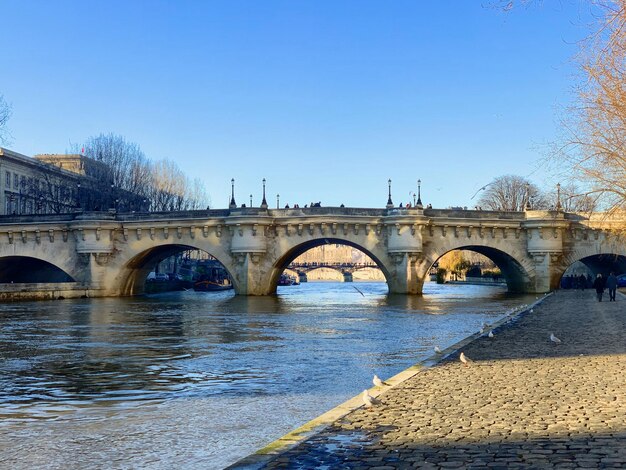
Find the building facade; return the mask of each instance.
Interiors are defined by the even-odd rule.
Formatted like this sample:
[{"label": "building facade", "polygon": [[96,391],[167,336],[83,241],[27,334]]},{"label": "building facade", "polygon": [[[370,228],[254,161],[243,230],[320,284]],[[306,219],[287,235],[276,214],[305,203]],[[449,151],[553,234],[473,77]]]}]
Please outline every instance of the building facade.
[{"label": "building facade", "polygon": [[33,158],[0,147],[0,215],[61,214],[83,209],[93,209],[93,201],[102,197],[102,192],[97,189],[103,185],[108,187],[105,177],[107,173],[105,165],[82,155],[38,155]]}]

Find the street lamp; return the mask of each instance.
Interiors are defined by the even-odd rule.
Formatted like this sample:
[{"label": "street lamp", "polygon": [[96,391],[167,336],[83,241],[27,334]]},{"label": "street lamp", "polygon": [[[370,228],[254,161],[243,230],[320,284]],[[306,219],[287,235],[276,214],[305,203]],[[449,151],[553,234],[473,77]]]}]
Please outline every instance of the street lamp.
[{"label": "street lamp", "polygon": [[279,198],[280,198],[279,194],[276,195],[277,201],[277,209],[281,208],[280,207],[280,205]]},{"label": "street lamp", "polygon": [[14,206],[14,202],[16,197],[14,193],[11,193],[9,196],[9,212],[13,214],[17,213],[16,212]]},{"label": "street lamp", "polygon": [[528,182],[526,182],[526,199],[525,210],[531,210],[532,208],[530,200],[530,183]]},{"label": "street lamp", "polygon": [[264,177],[262,181],[263,185],[263,194],[262,201],[260,207],[263,209],[267,209],[268,205],[266,199],[266,195],[265,191],[266,187],[266,180]]},{"label": "street lamp", "polygon": [[80,194],[81,184],[79,181],[77,184],[77,208],[80,209],[81,207],[81,201]]},{"label": "street lamp", "polygon": [[415,208],[416,204],[416,193],[412,191],[410,191],[409,194],[410,198],[412,195],[413,201],[413,205]]},{"label": "street lamp", "polygon": [[416,207],[419,209],[423,209],[423,205],[421,199],[421,179],[418,179],[417,184],[418,182],[418,195]]},{"label": "street lamp", "polygon": [[389,209],[394,207],[391,196],[391,179],[389,179],[388,182],[388,199],[386,207]]},{"label": "street lamp", "polygon": [[252,197],[253,197],[251,193],[249,197],[250,197],[250,206],[248,207],[252,207]]},{"label": "street lamp", "polygon": [[559,211],[562,209],[560,197],[560,187],[561,187],[560,183],[557,183],[556,187],[557,189],[557,199],[556,210]]},{"label": "street lamp", "polygon": [[478,189],[470,199],[471,200],[473,200],[479,192],[485,190],[485,189],[495,183],[493,182],[492,182]]},{"label": "street lamp", "polygon": [[231,180],[231,198],[229,206],[231,210],[232,209],[236,208],[236,204],[234,194],[234,183],[235,181],[233,177]]}]

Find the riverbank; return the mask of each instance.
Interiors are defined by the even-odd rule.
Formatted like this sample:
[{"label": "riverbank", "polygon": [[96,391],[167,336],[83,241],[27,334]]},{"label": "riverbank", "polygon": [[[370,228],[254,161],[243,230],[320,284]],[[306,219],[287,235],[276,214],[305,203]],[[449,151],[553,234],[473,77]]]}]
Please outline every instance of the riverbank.
[{"label": "riverbank", "polygon": [[[623,371],[626,365],[626,327],[625,298],[619,294],[617,303],[596,302],[591,291],[560,291],[515,321],[496,328],[494,338],[482,337],[463,346],[461,350],[474,361],[466,368],[458,360],[458,353],[390,388],[384,388],[379,398],[382,403],[371,410],[360,408],[347,414],[310,438],[263,464],[253,459],[241,462],[239,468],[312,468],[464,468],[471,467],[512,468],[619,468],[626,463],[626,393],[624,386]],[[562,340],[561,344],[552,343],[549,339],[551,331]]]}]

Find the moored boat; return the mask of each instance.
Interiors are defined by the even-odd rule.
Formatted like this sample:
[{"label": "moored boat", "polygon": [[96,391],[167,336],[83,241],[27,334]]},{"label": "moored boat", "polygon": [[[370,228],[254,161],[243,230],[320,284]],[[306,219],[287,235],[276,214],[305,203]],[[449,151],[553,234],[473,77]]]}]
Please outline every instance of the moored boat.
[{"label": "moored boat", "polygon": [[295,277],[291,276],[287,274],[281,274],[281,275],[278,282],[278,286],[288,286],[297,285],[298,283]]},{"label": "moored boat", "polygon": [[221,284],[213,281],[205,280],[195,282],[193,287],[195,291],[217,291],[228,290],[233,288],[233,284],[226,280]]}]

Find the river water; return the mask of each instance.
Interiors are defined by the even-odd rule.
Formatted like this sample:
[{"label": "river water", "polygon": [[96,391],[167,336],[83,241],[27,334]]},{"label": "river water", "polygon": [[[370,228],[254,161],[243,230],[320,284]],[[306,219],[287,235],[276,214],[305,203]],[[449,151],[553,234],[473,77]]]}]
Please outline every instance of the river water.
[{"label": "river water", "polygon": [[276,297],[236,297],[230,292],[208,293],[183,292],[125,299],[89,299],[7,304],[0,306],[0,468],[222,468],[371,386],[373,373],[388,378],[431,354],[435,344],[443,348],[478,330],[484,321],[493,321],[510,309],[536,299],[532,296],[512,296],[499,287],[425,284],[425,296],[388,296],[385,283],[311,283],[280,288]]}]

